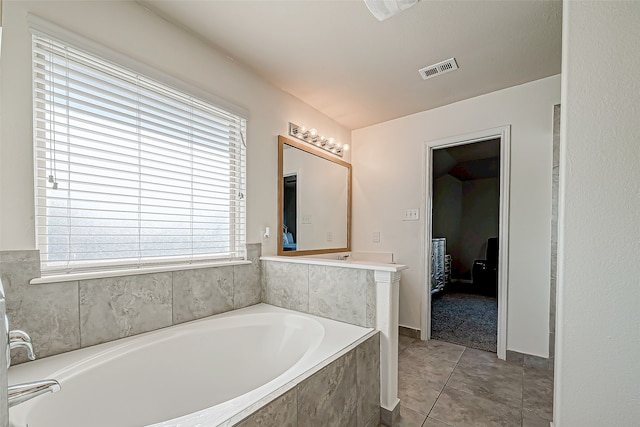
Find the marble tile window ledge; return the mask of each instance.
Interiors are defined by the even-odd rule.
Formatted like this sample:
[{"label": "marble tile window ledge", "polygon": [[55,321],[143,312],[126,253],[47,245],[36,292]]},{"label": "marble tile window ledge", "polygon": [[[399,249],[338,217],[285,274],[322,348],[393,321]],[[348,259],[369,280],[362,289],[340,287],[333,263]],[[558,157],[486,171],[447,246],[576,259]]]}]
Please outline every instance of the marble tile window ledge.
[{"label": "marble tile window ledge", "polygon": [[69,282],[74,282],[80,280],[96,279],[118,277],[129,276],[153,273],[201,269],[215,267],[219,267],[243,265],[250,265],[252,261],[246,260],[235,260],[231,261],[224,261],[202,262],[191,264],[161,265],[162,266],[148,266],[137,268],[123,269],[104,271],[99,271],[72,273],[43,276],[31,279],[29,283],[32,285],[39,285],[52,283]]},{"label": "marble tile window ledge", "polygon": [[295,256],[263,256],[259,259],[263,261],[281,262],[298,264],[315,265],[349,268],[393,272],[399,272],[408,269],[408,266],[400,264],[381,263],[357,260],[359,261],[345,260],[335,260],[302,256],[297,257]]}]

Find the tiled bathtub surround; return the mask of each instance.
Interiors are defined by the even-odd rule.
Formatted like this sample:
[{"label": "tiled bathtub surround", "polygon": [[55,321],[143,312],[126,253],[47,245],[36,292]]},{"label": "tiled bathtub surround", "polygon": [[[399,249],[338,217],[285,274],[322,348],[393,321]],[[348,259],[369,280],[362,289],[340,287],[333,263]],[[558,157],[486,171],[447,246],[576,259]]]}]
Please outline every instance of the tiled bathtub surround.
[{"label": "tiled bathtub surround", "polygon": [[346,322],[371,327],[375,326],[375,311],[376,289],[373,270],[358,270],[346,268],[338,268],[325,266],[309,265],[309,310],[312,314],[316,314],[327,317],[344,320]]},{"label": "tiled bathtub surround", "polygon": [[173,323],[180,323],[228,311],[234,309],[234,267],[219,267],[219,268],[195,270],[191,271],[178,271],[173,273],[174,281],[180,285],[174,287],[173,294],[173,303],[174,307],[173,318]]},{"label": "tiled bathtub surround", "polygon": [[299,311],[308,312],[309,304],[309,286],[308,282],[309,272],[309,265],[268,262],[262,261],[263,271],[262,281],[263,291],[263,302],[285,308]]},{"label": "tiled bathtub surround", "polygon": [[397,360],[400,272],[408,267],[398,264],[386,264],[364,261],[341,261],[308,257],[262,257],[263,271],[263,302],[345,322],[367,327],[374,327],[380,331],[380,382],[381,386],[380,403],[383,418],[392,420],[399,407],[399,401],[397,395]]},{"label": "tiled bathtub surround", "polygon": [[[29,285],[31,278],[40,277],[39,256],[38,251],[0,251],[0,272],[7,296],[7,312],[12,329],[23,329],[31,335],[37,357],[44,357],[168,326],[259,303],[261,299],[260,244],[247,245],[249,265],[226,266],[158,273],[37,285]],[[14,364],[26,360],[26,355],[15,350],[11,357]]]},{"label": "tiled bathtub surround", "polygon": [[239,423],[238,427],[260,426],[265,427],[296,426],[342,426],[375,427],[379,425],[380,413],[379,398],[380,394],[379,371],[380,334],[378,333],[354,349],[333,362]]},{"label": "tiled bathtub surround", "polygon": [[[47,356],[80,348],[79,301],[78,282],[60,283],[55,283],[45,286],[33,286],[28,284],[31,279],[40,276],[39,252],[35,250],[28,251],[6,251],[0,252],[0,273],[6,294],[7,312],[11,329],[22,329],[29,333],[32,339],[35,352],[38,357]],[[12,353],[12,362],[15,363],[27,360],[25,353],[15,349]]]},{"label": "tiled bathtub surround", "polygon": [[364,270],[329,266],[263,261],[263,282],[264,302],[281,307],[304,312],[365,327],[376,327],[376,288],[373,270]]},{"label": "tiled bathtub surround", "polygon": [[78,282],[79,297],[80,329],[81,347],[102,343],[172,325],[172,273],[154,273],[127,277],[84,280]]}]

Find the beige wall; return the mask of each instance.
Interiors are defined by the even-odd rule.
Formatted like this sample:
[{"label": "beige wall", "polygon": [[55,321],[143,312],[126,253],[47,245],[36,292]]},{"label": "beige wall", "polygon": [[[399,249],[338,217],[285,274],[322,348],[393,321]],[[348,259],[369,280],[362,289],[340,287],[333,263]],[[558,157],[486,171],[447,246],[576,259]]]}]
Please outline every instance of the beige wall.
[{"label": "beige wall", "polygon": [[[560,100],[560,79],[558,75],[354,131],[352,160],[354,173],[353,220],[353,248],[357,251],[390,251],[394,253],[396,262],[409,265],[410,269],[403,272],[400,290],[400,323],[411,328],[420,328],[422,290],[424,286],[424,205],[425,195],[424,174],[425,142],[511,124],[511,163],[509,275],[507,333],[507,349],[544,357],[548,357],[549,297],[552,143],[553,106]],[[421,208],[421,221],[402,221],[402,214],[405,208]],[[376,231],[381,231],[381,243],[373,243],[371,234]]]},{"label": "beige wall", "polygon": [[564,2],[563,27],[562,111],[561,118],[558,261],[554,422],[555,427],[592,426],[640,426],[640,226],[639,216],[640,208],[640,83],[637,71],[640,67],[640,2],[571,2]]},{"label": "beige wall", "polygon": [[350,143],[350,132],[294,97],[268,84],[247,68],[158,17],[135,3],[115,1],[83,2],[74,1],[38,2],[9,0],[3,2],[4,35],[2,42],[1,107],[2,111],[0,142],[0,250],[34,249],[34,227],[31,107],[31,48],[27,17],[29,12],[196,87],[249,110],[251,116],[248,123],[247,241],[251,243],[264,243],[263,254],[276,254],[276,238],[262,239],[265,225],[277,231],[277,134],[287,134],[289,121],[309,127],[314,127],[344,143]]}]

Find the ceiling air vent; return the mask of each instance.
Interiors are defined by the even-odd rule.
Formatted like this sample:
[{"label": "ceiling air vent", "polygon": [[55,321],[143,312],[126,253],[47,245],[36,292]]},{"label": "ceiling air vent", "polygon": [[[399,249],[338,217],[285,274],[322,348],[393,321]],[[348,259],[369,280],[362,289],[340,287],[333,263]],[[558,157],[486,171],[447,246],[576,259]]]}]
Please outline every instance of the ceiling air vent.
[{"label": "ceiling air vent", "polygon": [[458,66],[454,57],[449,59],[430,66],[425,67],[419,70],[420,74],[424,80],[431,78],[444,73],[458,69]]}]

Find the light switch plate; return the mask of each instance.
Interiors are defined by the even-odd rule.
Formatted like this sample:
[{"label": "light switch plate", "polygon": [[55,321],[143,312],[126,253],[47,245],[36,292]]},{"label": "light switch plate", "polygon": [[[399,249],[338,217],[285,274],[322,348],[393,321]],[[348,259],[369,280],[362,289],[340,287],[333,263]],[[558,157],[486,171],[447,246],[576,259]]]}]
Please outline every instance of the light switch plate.
[{"label": "light switch plate", "polygon": [[405,209],[403,217],[403,221],[415,221],[419,220],[420,215],[419,214],[419,209],[415,208],[416,209]]},{"label": "light switch plate", "polygon": [[378,231],[374,232],[373,231],[372,238],[373,243],[380,243],[380,232]]}]

